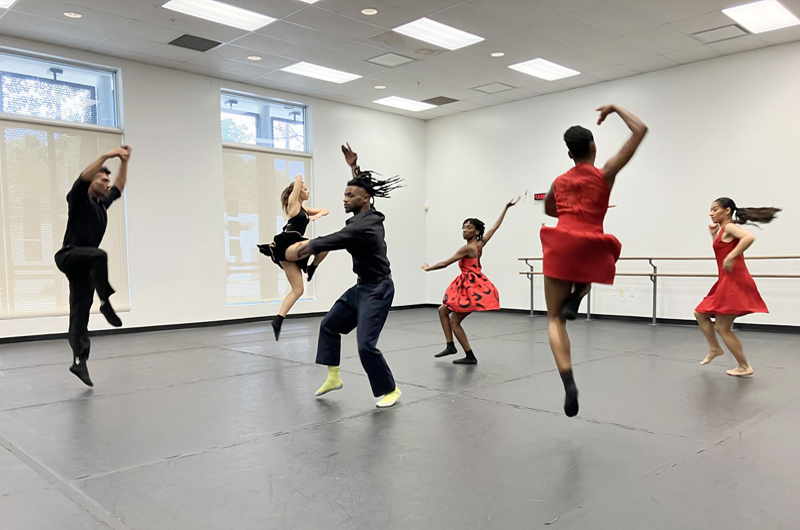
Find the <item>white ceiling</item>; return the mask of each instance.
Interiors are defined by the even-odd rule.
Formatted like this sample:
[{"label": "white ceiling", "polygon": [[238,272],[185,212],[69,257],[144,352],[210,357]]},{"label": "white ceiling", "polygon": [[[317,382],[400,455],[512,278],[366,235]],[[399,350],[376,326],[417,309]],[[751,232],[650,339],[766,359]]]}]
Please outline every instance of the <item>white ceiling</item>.
[{"label": "white ceiling", "polygon": [[[160,8],[167,0],[18,0],[10,9],[0,9],[0,33],[305,95],[428,119],[541,95],[800,39],[800,26],[754,35],[747,35],[707,45],[689,35],[734,23],[719,10],[749,2],[744,0],[321,0],[311,6],[299,0],[223,0],[227,3],[281,19],[252,33]],[[484,42],[452,52],[394,33],[390,29],[424,16],[486,38]],[[540,57],[583,72],[577,76],[550,83],[506,68],[510,64]],[[360,79],[340,85],[294,75],[278,70],[300,60],[365,76]],[[393,95],[420,101],[442,95],[460,101],[417,114],[373,104],[372,100]],[[224,44],[204,54],[165,44],[185,33],[220,41]],[[390,51],[416,60],[392,69],[365,62]],[[498,82],[510,89],[490,94],[473,89]],[[800,0],[782,0],[783,5],[800,17]],[[63,16],[64,11],[80,12],[84,17],[72,20]],[[378,9],[378,15],[366,16],[360,11],[368,7]],[[258,63],[246,60],[248,54],[263,57]],[[491,52],[505,51],[503,58],[491,58]],[[375,90],[374,85],[385,85],[385,90]]]}]

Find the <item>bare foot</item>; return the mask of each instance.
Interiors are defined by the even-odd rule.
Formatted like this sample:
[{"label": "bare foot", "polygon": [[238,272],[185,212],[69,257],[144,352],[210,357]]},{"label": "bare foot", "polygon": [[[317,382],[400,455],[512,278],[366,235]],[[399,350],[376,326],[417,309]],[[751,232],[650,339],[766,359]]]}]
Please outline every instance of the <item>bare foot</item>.
[{"label": "bare foot", "polygon": [[721,349],[717,350],[710,350],[710,351],[706,358],[702,361],[701,360],[701,365],[705,365],[710,363],[713,359],[724,354],[724,350]]},{"label": "bare foot", "polygon": [[731,376],[736,376],[740,377],[753,375],[754,371],[751,366],[741,367],[740,365],[739,367],[727,371],[727,374]]}]

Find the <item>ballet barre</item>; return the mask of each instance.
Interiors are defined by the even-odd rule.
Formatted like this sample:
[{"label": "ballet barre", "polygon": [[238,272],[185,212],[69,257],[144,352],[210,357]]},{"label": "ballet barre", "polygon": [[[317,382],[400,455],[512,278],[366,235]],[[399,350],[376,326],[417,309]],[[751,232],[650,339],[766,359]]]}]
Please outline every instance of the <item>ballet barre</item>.
[{"label": "ballet barre", "polygon": [[[652,320],[651,325],[658,325],[658,319],[657,314],[658,278],[717,278],[719,274],[699,273],[659,273],[656,261],[715,261],[715,257],[706,256],[704,257],[620,257],[618,261],[647,261],[651,268],[652,272],[640,273],[629,272],[616,273],[617,277],[648,277],[652,284]],[[543,272],[534,270],[534,263],[543,259],[542,257],[524,257],[517,260],[524,261],[530,270],[518,273],[527,277],[530,282],[530,316],[534,317],[534,276],[543,276]],[[786,255],[782,256],[748,256],[746,261],[757,260],[800,260],[800,255]],[[755,278],[800,279],[800,275],[794,274],[751,274]],[[591,300],[592,290],[587,295],[587,304],[586,319],[591,321]]]}]

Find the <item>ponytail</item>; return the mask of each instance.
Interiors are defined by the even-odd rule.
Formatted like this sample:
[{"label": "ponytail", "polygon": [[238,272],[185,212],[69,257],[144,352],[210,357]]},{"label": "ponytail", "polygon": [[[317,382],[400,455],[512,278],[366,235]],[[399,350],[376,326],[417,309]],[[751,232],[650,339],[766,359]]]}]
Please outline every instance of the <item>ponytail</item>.
[{"label": "ponytail", "polygon": [[741,208],[737,207],[736,203],[731,199],[723,196],[715,201],[724,209],[730,208],[732,220],[735,224],[765,224],[770,222],[776,218],[776,214],[783,209],[772,207],[761,207]]}]

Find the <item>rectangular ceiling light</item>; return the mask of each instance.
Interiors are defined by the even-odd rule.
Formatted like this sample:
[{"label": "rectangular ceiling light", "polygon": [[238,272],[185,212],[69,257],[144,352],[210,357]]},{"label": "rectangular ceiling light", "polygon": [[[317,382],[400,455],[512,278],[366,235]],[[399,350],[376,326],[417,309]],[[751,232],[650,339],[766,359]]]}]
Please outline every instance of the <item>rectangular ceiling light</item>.
[{"label": "rectangular ceiling light", "polygon": [[407,99],[395,96],[385,98],[376,100],[373,103],[389,106],[414,112],[417,112],[436,108],[436,105],[421,102]]},{"label": "rectangular ceiling light", "polygon": [[483,38],[446,25],[427,18],[422,18],[415,21],[400,26],[393,29],[396,32],[450,50],[456,50],[486,40]]},{"label": "rectangular ceiling light", "polygon": [[294,74],[313,78],[339,84],[345,83],[362,77],[362,76],[341,71],[309,63],[305,62],[299,62],[281,69],[283,71]]},{"label": "rectangular ceiling light", "polygon": [[550,81],[571,77],[580,74],[580,72],[551,62],[541,58],[535,59],[509,66],[509,68],[531,76]]},{"label": "rectangular ceiling light", "polygon": [[246,30],[253,31],[277,20],[268,16],[213,0],[170,0],[161,7],[185,14],[218,23]]},{"label": "rectangular ceiling light", "polygon": [[775,0],[765,0],[722,10],[722,12],[752,33],[761,33],[800,24],[800,20],[783,6]]},{"label": "rectangular ceiling light", "polygon": [[7,8],[9,7],[17,1],[18,0],[0,0],[0,8]]}]

